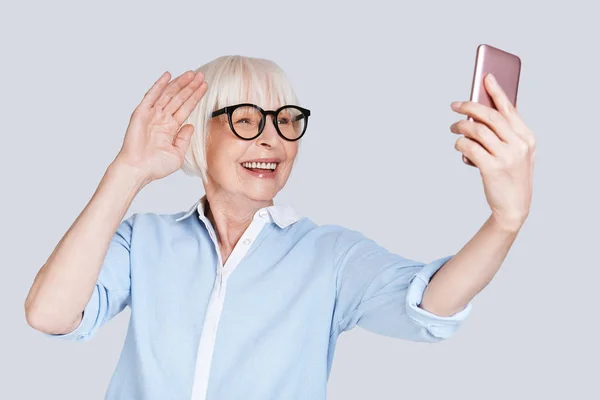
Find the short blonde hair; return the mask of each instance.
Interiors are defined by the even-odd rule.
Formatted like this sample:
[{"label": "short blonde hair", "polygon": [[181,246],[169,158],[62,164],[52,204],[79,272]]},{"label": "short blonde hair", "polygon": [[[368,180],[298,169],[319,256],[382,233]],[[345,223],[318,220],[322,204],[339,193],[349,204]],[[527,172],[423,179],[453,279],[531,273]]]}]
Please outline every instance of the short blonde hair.
[{"label": "short blonde hair", "polygon": [[201,177],[203,181],[207,181],[207,172],[206,149],[208,126],[212,112],[226,106],[246,102],[254,103],[266,109],[276,109],[278,105],[291,104],[299,105],[297,96],[286,74],[275,62],[266,59],[249,57],[238,55],[220,56],[195,70],[203,72],[208,86],[207,92],[184,123],[191,123],[194,127],[194,132],[182,166],[184,173],[188,175]]}]

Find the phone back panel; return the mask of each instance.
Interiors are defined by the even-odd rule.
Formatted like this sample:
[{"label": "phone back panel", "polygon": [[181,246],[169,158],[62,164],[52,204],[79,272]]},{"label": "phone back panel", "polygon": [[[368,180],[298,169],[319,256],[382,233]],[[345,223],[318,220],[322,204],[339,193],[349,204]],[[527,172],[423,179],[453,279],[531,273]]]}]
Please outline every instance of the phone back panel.
[{"label": "phone back panel", "polygon": [[485,88],[483,80],[488,73],[492,73],[496,78],[502,88],[514,106],[517,104],[517,96],[521,66],[521,61],[519,57],[515,55],[486,44],[480,44],[477,49],[475,68],[471,91],[470,100],[495,108],[492,98],[488,94]]}]

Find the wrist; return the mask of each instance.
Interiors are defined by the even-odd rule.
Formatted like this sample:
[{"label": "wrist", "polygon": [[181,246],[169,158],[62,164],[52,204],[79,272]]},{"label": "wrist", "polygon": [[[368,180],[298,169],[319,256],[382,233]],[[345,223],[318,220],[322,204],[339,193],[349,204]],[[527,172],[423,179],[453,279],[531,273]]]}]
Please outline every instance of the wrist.
[{"label": "wrist", "polygon": [[126,180],[134,189],[140,190],[149,183],[152,181],[148,178],[146,173],[141,169],[119,159],[115,159],[109,166],[106,173],[121,180]]},{"label": "wrist", "polygon": [[524,224],[525,218],[521,218],[517,217],[512,218],[500,217],[496,214],[492,213],[490,220],[493,225],[501,230],[512,233],[518,232]]}]

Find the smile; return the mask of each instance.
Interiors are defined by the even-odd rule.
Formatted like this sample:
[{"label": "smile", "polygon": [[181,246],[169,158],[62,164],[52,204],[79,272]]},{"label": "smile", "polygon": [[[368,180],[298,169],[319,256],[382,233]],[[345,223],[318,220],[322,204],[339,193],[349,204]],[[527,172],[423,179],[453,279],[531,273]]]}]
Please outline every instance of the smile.
[{"label": "smile", "polygon": [[261,162],[245,162],[241,164],[242,166],[248,169],[255,170],[259,171],[262,170],[274,171],[279,163],[272,162],[264,163],[266,162],[259,163]]},{"label": "smile", "polygon": [[277,167],[280,164],[276,162],[244,162],[240,164],[246,172],[255,177],[264,179],[267,178],[274,178],[276,173]]}]

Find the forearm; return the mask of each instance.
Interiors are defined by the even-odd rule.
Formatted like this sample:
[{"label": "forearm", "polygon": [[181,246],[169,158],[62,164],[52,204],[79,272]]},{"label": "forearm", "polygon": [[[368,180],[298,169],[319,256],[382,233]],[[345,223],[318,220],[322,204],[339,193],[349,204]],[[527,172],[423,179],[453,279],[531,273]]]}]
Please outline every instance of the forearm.
[{"label": "forearm", "polygon": [[35,328],[50,333],[58,333],[75,327],[81,319],[82,311],[89,300],[94,288],[111,240],[135,196],[144,185],[144,181],[136,171],[131,168],[113,162],[107,169],[98,187],[89,202],[59,242],[54,250],[37,274],[25,302],[25,310],[28,323]]},{"label": "forearm", "polygon": [[501,266],[520,229],[520,225],[508,225],[501,223],[491,215],[474,237],[451,259],[442,266],[434,275],[425,290],[420,307],[432,313],[442,316],[449,316],[460,311],[490,282]]}]

